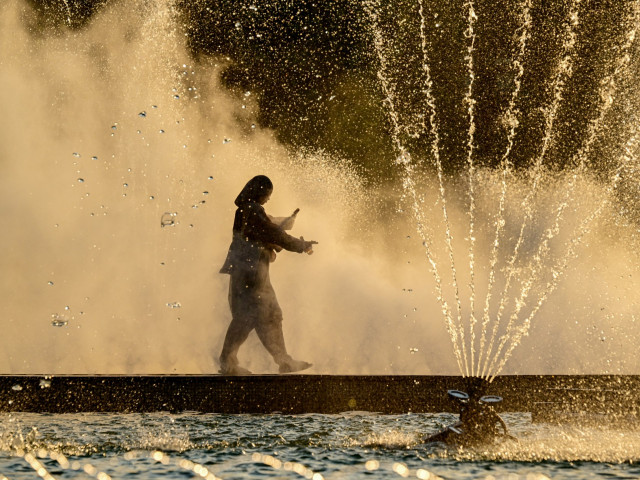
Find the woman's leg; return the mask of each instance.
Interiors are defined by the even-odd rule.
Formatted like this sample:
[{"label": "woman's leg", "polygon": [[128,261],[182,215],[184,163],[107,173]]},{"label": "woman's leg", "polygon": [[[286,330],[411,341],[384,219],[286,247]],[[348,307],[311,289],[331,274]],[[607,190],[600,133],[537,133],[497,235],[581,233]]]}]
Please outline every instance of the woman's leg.
[{"label": "woman's leg", "polygon": [[283,315],[276,298],[275,293],[269,282],[261,292],[261,298],[263,302],[261,315],[255,326],[256,332],[260,340],[279,366],[280,373],[288,373],[303,370],[310,367],[310,363],[294,360],[287,352],[285,344],[282,326]]},{"label": "woman's leg", "polygon": [[275,294],[272,289],[272,293],[263,294],[263,301],[265,301],[260,318],[256,323],[255,327],[257,335],[264,346],[274,359],[277,364],[280,365],[292,359],[287,353],[284,338],[282,327],[282,312],[275,298]]},{"label": "woman's leg", "polygon": [[251,303],[247,297],[247,289],[243,288],[246,282],[242,276],[232,274],[230,279],[229,294],[229,302],[232,315],[232,320],[227,330],[220,358],[220,373],[227,374],[250,374],[250,371],[239,366],[237,355],[239,349],[255,326],[254,316],[250,308]]},{"label": "woman's leg", "polygon": [[247,370],[239,367],[239,362],[237,356],[240,347],[246,340],[253,327],[245,321],[233,318],[228,328],[225,338],[222,351],[220,357],[220,372],[224,374],[237,374],[242,373],[246,374],[251,373]]}]

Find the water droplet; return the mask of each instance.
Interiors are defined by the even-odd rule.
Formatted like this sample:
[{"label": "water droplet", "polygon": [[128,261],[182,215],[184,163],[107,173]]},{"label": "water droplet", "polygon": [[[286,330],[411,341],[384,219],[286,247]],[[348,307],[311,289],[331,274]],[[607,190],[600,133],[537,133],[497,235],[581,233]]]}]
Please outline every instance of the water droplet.
[{"label": "water droplet", "polygon": [[44,379],[40,379],[39,385],[42,389],[51,387],[51,381],[52,380],[43,378]]},{"label": "water droplet", "polygon": [[145,111],[143,111],[139,113],[138,116],[142,118],[146,118],[146,114],[147,115]]},{"label": "water droplet", "polygon": [[79,153],[75,152],[73,154],[74,157],[78,158],[82,157],[81,156]]},{"label": "water droplet", "polygon": [[83,183],[84,181],[84,179],[83,178],[79,178],[76,180],[80,183]]},{"label": "water droplet", "polygon": [[129,186],[128,183],[123,183],[123,188],[127,188]]},{"label": "water droplet", "polygon": [[213,180],[214,177],[213,176],[209,176],[208,179],[209,180]]},{"label": "water droplet", "polygon": [[95,161],[99,160],[98,159],[98,157],[96,156],[92,156],[91,159]]},{"label": "water droplet", "polygon": [[203,195],[207,195],[210,193],[207,191],[203,191],[203,193],[202,191]]},{"label": "water droplet", "polygon": [[160,135],[161,134],[165,133],[165,130],[161,129],[159,131]]},{"label": "water droplet", "polygon": [[256,125],[255,124],[251,124],[251,128],[254,129],[256,128]]},{"label": "water droplet", "polygon": [[222,143],[225,144],[227,144],[231,142],[231,139],[225,138],[224,139]]},{"label": "water droplet", "polygon": [[157,109],[158,108],[157,105],[152,105],[153,110],[154,109]]},{"label": "water droplet", "polygon": [[152,195],[150,196],[149,197],[150,200],[154,200],[156,198]]},{"label": "water droplet", "polygon": [[112,130],[117,130],[117,122],[115,125],[114,123],[111,127]]},{"label": "water droplet", "polygon": [[167,303],[167,306],[174,309],[177,308],[181,308],[181,306],[180,302],[169,302],[171,303]]},{"label": "water droplet", "polygon": [[11,387],[13,391],[22,391],[23,389],[22,385],[16,384]]},{"label": "water droplet", "polygon": [[66,317],[62,315],[56,314],[52,314],[51,316],[52,320],[51,321],[51,325],[55,327],[62,327],[67,325],[68,321]]},{"label": "water droplet", "polygon": [[54,282],[53,281],[49,281],[48,284],[49,286],[53,286],[54,284]]},{"label": "water droplet", "polygon": [[173,96],[174,99],[178,99],[181,97],[177,94],[176,94],[174,95]]},{"label": "water droplet", "polygon": [[172,213],[170,212],[166,212],[162,215],[161,220],[161,227],[174,226],[175,224],[175,218],[177,215],[176,211]]}]

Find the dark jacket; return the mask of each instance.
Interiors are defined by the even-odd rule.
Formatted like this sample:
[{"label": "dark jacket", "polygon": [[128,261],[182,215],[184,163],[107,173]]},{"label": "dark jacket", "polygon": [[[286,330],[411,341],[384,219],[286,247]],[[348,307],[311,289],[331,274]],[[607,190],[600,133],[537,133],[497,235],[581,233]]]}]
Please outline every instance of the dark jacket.
[{"label": "dark jacket", "polygon": [[272,250],[283,249],[299,253],[304,252],[305,242],[286,233],[283,228],[272,222],[261,205],[256,202],[249,202],[239,206],[235,214],[233,229],[233,237],[228,254],[220,273],[231,274],[235,269],[250,270],[257,269],[260,258],[270,258]]}]

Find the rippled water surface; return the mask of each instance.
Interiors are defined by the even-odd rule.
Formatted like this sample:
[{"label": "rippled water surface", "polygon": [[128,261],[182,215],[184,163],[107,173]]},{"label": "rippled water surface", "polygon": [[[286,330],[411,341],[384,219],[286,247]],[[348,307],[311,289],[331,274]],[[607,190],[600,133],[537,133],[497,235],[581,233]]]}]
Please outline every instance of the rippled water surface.
[{"label": "rippled water surface", "polygon": [[0,417],[0,475],[10,479],[61,478],[179,478],[203,477],[228,479],[253,478],[293,479],[298,478],[429,478],[487,478],[522,479],[640,478],[640,431],[631,428],[611,429],[604,427],[555,426],[532,423],[529,414],[512,413],[503,415],[513,433],[520,439],[519,443],[502,445],[486,451],[447,449],[441,445],[424,443],[424,437],[455,420],[455,416],[446,414],[381,415],[361,412],[337,415],[226,415],[189,413],[119,414],[5,414]]}]

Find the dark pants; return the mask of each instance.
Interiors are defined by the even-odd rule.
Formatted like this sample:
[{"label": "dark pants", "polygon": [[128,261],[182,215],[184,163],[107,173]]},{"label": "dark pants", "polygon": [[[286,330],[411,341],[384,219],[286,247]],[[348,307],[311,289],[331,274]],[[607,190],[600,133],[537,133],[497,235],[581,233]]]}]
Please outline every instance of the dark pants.
[{"label": "dark pants", "polygon": [[227,331],[220,359],[221,366],[231,367],[238,365],[237,353],[240,347],[246,340],[251,331],[255,329],[260,340],[278,365],[288,362],[291,358],[286,351],[282,327],[282,313],[269,278],[269,261],[266,257],[260,259],[257,271],[244,271],[236,268],[230,275],[229,300],[232,316],[232,320]]}]

